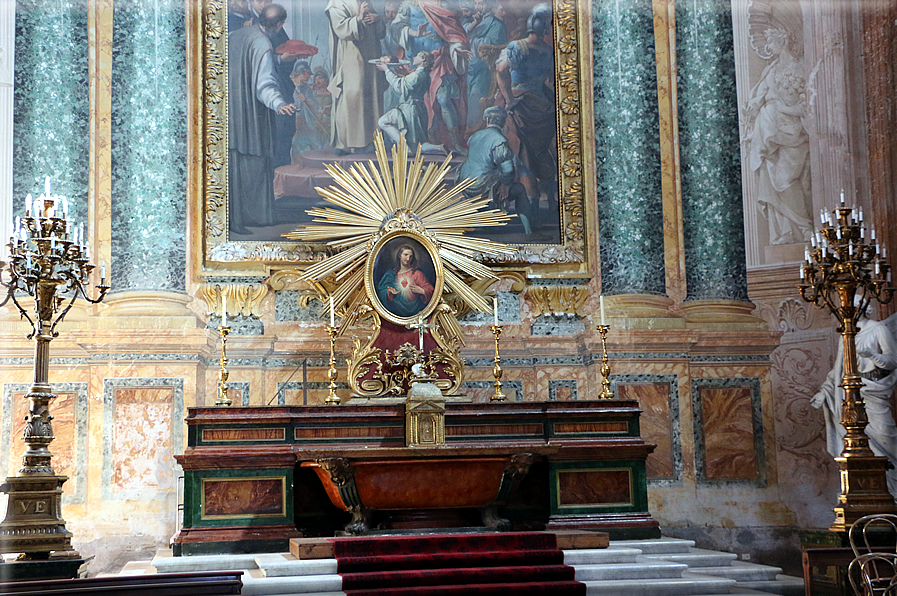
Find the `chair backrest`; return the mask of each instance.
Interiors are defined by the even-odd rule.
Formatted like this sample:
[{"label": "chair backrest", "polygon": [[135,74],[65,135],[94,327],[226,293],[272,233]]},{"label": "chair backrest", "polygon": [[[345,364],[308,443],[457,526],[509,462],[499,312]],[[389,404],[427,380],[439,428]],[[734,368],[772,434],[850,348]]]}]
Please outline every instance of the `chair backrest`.
[{"label": "chair backrest", "polygon": [[897,515],[891,514],[873,514],[861,518],[852,524],[849,531],[849,541],[855,557],[871,553],[897,553]]},{"label": "chair backrest", "polygon": [[857,596],[897,596],[897,553],[869,553],[858,556],[849,564],[848,575],[852,588]]}]

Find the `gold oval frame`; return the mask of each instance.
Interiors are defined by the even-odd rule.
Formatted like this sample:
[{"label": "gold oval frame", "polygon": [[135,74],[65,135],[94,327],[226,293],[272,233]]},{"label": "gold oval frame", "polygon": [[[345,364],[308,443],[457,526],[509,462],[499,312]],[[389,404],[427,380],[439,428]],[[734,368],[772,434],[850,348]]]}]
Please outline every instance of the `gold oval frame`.
[{"label": "gold oval frame", "polygon": [[[412,230],[402,229],[387,233],[376,242],[366,260],[364,280],[365,290],[368,299],[375,310],[382,318],[396,324],[405,326],[417,322],[419,317],[428,318],[441,302],[444,284],[443,267],[436,248],[432,241],[425,236]],[[377,295],[373,277],[376,264],[386,246],[399,237],[406,237],[420,244],[427,252],[432,262],[435,273],[435,279],[433,296],[427,304],[419,313],[409,317],[401,317],[388,310]]]}]

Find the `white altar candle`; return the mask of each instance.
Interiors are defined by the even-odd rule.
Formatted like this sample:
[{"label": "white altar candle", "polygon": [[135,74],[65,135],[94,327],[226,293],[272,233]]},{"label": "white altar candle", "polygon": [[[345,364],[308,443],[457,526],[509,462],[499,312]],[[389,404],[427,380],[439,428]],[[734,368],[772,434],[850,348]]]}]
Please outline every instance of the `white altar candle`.
[{"label": "white altar candle", "polygon": [[842,188],[840,192],[840,203],[843,205],[845,202],[845,196],[843,188]]},{"label": "white altar candle", "polygon": [[222,294],[222,327],[227,327],[227,303],[226,294]]},{"label": "white altar candle", "polygon": [[49,198],[50,194],[50,177],[46,175],[45,180],[45,188],[44,190],[45,196]]},{"label": "white altar candle", "polygon": [[861,224],[863,221],[863,207],[861,206],[860,205],[859,210],[858,219]]},{"label": "white altar candle", "polygon": [[25,203],[26,209],[26,214],[25,212],[26,217],[30,217],[31,216],[32,206],[32,195],[29,193],[26,197]]},{"label": "white altar candle", "polygon": [[105,261],[101,262],[101,270],[100,274],[101,278],[101,282],[105,280],[106,274]]},{"label": "white altar candle", "polygon": [[803,267],[801,267],[799,271],[799,275],[802,280],[805,278],[805,272]]},{"label": "white altar candle", "polygon": [[601,324],[602,326],[606,325],[605,313],[604,298],[602,294],[599,299],[600,309]]},{"label": "white altar candle", "polygon": [[498,321],[498,299],[497,297],[493,297],[493,308],[494,326],[498,326],[499,322]]},{"label": "white altar candle", "polygon": [[335,313],[334,300],[332,294],[329,298],[330,312],[330,326],[335,328]]}]

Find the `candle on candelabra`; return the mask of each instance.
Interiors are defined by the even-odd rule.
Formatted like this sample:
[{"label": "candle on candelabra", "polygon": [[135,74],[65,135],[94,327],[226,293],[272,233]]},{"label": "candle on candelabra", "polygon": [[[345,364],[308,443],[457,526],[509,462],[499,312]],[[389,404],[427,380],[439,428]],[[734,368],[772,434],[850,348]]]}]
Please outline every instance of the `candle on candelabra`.
[{"label": "candle on candelabra", "polygon": [[605,312],[604,301],[604,297],[602,294],[599,298],[600,312],[601,325],[603,326],[606,325]]},{"label": "candle on candelabra", "polygon": [[335,328],[335,309],[333,296],[332,295],[329,297],[330,315],[330,326]]},{"label": "candle on candelabra", "polygon": [[45,177],[44,194],[44,195],[49,198],[51,185],[50,178],[51,177],[47,176]]},{"label": "candle on candelabra", "polygon": [[31,216],[32,206],[32,196],[33,195],[29,194],[26,197],[25,203],[26,209],[25,214],[26,218]]},{"label": "candle on candelabra", "polygon": [[840,192],[840,202],[842,205],[845,204],[845,196],[843,188],[842,188]]},{"label": "candle on candelabra", "polygon": [[222,327],[227,327],[227,301],[226,294],[222,294]]},{"label": "candle on candelabra", "polygon": [[498,299],[497,297],[493,297],[493,310],[494,326],[498,327]]},{"label": "candle on candelabra", "polygon": [[106,271],[105,266],[105,261],[101,262],[101,270],[100,274],[101,280],[101,284],[105,284]]},{"label": "candle on candelabra", "polygon": [[64,219],[68,219],[68,201],[67,197],[63,196],[62,199],[62,203],[63,217]]},{"label": "candle on candelabra", "polygon": [[863,221],[863,208],[864,207],[860,206],[858,212],[858,220],[861,224]]}]

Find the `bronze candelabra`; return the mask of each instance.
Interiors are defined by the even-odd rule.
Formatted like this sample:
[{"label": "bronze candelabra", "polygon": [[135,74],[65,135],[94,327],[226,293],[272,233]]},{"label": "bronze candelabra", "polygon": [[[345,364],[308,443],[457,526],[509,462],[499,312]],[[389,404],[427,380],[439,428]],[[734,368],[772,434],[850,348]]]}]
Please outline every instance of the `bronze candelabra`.
[{"label": "bronze candelabra", "polygon": [[329,380],[329,387],[328,396],[324,403],[328,405],[340,405],[340,400],[336,392],[337,386],[336,381],[338,374],[336,367],[335,350],[335,341],[339,328],[332,324],[326,327],[330,338],[330,352],[328,378]]},{"label": "bronze candelabra", "polygon": [[494,336],[495,349],[493,375],[495,379],[494,386],[494,393],[489,401],[505,401],[506,397],[502,389],[503,385],[501,379],[503,375],[503,371],[501,366],[500,347],[500,337],[502,332],[502,328],[496,324],[491,326],[490,328]]},{"label": "bronze candelabra", "polygon": [[890,287],[890,267],[885,260],[886,250],[876,241],[874,227],[867,233],[861,210],[845,207],[842,192],[841,205],[829,213],[821,212],[822,229],[811,238],[812,248],[805,251],[805,261],[800,270],[801,282],[798,286],[801,297],[818,308],[828,308],[838,321],[843,343],[843,376],[840,386],[845,390],[840,422],[845,429],[844,449],[836,461],[840,467],[841,490],[831,530],[846,531],[855,520],[869,513],[897,513],[893,496],[888,492],[886,474],[889,464],[886,457],[875,456],[871,450],[865,430],[868,420],[860,389],[863,385],[858,369],[855,338],[858,331],[857,322],[873,299],[885,304],[891,301],[895,288]]},{"label": "bronze candelabra", "polygon": [[599,399],[613,399],[614,395],[611,389],[610,380],[610,369],[609,360],[606,343],[606,337],[610,327],[609,325],[601,324],[596,327],[601,336],[602,348],[602,363],[600,371],[602,376],[602,391],[599,395]]},{"label": "bronze candelabra", "polygon": [[[30,194],[26,199],[25,217],[18,218],[8,246],[8,263],[0,262],[0,268],[9,278],[1,283],[7,290],[0,307],[11,301],[33,330],[27,337],[35,342],[33,383],[27,395],[29,406],[23,438],[26,446],[22,467],[15,477],[9,477],[0,489],[9,495],[6,517],[0,525],[0,553],[20,553],[20,559],[33,560],[62,557],[80,557],[71,546],[72,534],[65,527],[61,514],[62,485],[68,477],[56,475],[52,467],[49,445],[54,439],[49,404],[55,396],[49,383],[49,343],[59,334],[56,329],[79,297],[92,304],[101,302],[109,289],[105,277],[105,264],[101,266],[97,297],[92,298],[87,291],[94,266],[90,261],[90,248],[84,237],[83,225],[76,228],[68,216],[68,199],[50,194],[50,183],[47,177],[44,194],[32,202]],[[20,302],[25,295],[34,299],[33,311],[31,305]]]},{"label": "bronze candelabra", "polygon": [[216,406],[228,406],[232,405],[232,401],[228,395],[228,387],[227,382],[229,375],[227,368],[228,359],[227,358],[226,347],[227,337],[231,328],[226,325],[226,315],[223,319],[224,324],[217,327],[222,343],[222,347],[220,361],[219,380],[217,389]]}]

